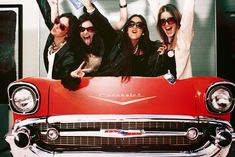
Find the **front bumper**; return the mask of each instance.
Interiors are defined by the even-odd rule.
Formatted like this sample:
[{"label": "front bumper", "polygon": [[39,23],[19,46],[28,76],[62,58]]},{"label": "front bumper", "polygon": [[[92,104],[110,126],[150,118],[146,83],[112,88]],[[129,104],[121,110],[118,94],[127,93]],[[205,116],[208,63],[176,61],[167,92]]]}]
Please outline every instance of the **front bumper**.
[{"label": "front bumper", "polygon": [[[111,116],[106,116],[102,115],[100,116],[86,115],[84,116],[63,116],[51,117],[47,119],[30,119],[17,123],[11,132],[6,136],[6,140],[10,145],[12,153],[14,157],[73,157],[77,156],[96,157],[103,157],[107,156],[118,157],[129,157],[133,156],[137,157],[166,156],[172,157],[177,156],[183,157],[214,156],[226,157],[231,146],[232,141],[235,141],[235,134],[229,123],[225,121],[221,121],[209,118],[185,116],[169,116],[163,115],[165,117],[153,115],[133,115],[129,116],[125,115]],[[133,124],[138,125],[143,123],[143,129],[146,130],[146,125],[152,126],[161,124],[161,131],[152,130],[150,135],[147,130],[144,134],[133,134],[133,131],[127,133],[132,133],[130,136],[126,137],[126,135],[114,134],[105,134],[94,131],[88,131],[91,123],[107,124],[111,126],[107,131],[112,131],[118,128],[113,128],[114,121],[116,125],[119,121],[123,124],[123,128],[127,123],[129,128],[133,128]],[[115,146],[113,150],[107,150],[97,144],[91,146],[89,142],[94,142],[97,140],[88,141],[84,141],[88,143],[85,148],[83,143],[83,149],[76,149],[81,146],[76,143],[76,139],[72,142],[67,140],[67,143],[61,143],[65,141],[57,139],[57,142],[44,139],[47,137],[44,130],[49,128],[53,125],[58,124],[59,121],[60,130],[59,134],[60,138],[70,137],[66,139],[75,139],[78,135],[81,139],[88,138],[94,138],[111,139],[113,138],[118,139],[109,144]],[[190,147],[190,145],[198,145],[198,143],[193,140],[188,142],[183,139],[184,143],[179,147],[172,143],[172,139],[179,136],[185,136],[184,139],[188,134],[184,131],[186,127],[193,124],[196,127],[203,125],[203,127],[210,125],[209,129],[216,129],[216,133],[210,135],[199,128],[198,137],[197,141],[204,141],[203,144],[200,142],[200,147]],[[29,141],[27,145],[20,148],[16,141],[20,131],[22,132],[22,128],[36,127],[39,125],[40,127],[39,137],[31,133],[27,135],[29,137]],[[130,140],[134,138],[139,138],[145,143],[139,146],[137,144],[133,146],[144,148],[139,150],[132,149],[127,151],[122,149],[117,141],[120,139],[132,141]],[[164,149],[155,149],[156,147],[146,149],[146,145],[152,144],[152,142],[146,143],[146,141],[153,140],[154,138],[158,139],[163,137],[163,143],[159,143],[156,139],[156,146]],[[172,130],[166,124],[172,125],[177,122],[177,127],[179,122],[179,121],[185,123],[183,130],[176,129],[179,131]],[[77,125],[75,130],[68,127],[79,123],[82,128],[78,129]],[[129,142],[130,143],[124,143],[126,148],[133,143]],[[176,150],[179,148],[186,146],[188,148]],[[175,149],[169,150],[168,147],[175,147]],[[207,136],[212,136],[205,141],[206,135]],[[85,135],[84,132],[84,126],[86,128]],[[166,141],[170,141],[166,146]],[[66,129],[62,127],[66,125]],[[73,147],[70,146],[74,143]],[[128,130],[125,127],[124,130]],[[48,145],[45,148],[44,145]],[[66,147],[61,147],[67,145]]]}]

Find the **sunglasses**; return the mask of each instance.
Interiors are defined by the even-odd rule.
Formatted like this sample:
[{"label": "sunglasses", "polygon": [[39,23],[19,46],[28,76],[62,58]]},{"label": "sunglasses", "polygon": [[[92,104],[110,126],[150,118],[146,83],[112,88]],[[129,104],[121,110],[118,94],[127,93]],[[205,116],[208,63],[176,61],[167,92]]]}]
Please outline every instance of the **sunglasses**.
[{"label": "sunglasses", "polygon": [[95,31],[94,27],[90,26],[92,27],[86,27],[88,28],[83,27],[79,27],[79,31],[82,32],[84,32],[86,30],[89,32],[94,32]]},{"label": "sunglasses", "polygon": [[60,18],[58,17],[54,20],[54,24],[57,25],[59,24],[60,25],[59,28],[63,31],[67,30],[69,28],[60,22]]},{"label": "sunglasses", "polygon": [[128,23],[128,27],[132,27],[136,26],[138,28],[143,29],[145,26],[143,22],[137,22],[131,21]]},{"label": "sunglasses", "polygon": [[161,26],[165,26],[167,22],[169,25],[172,25],[176,23],[176,21],[174,17],[171,17],[167,19],[160,19],[160,21],[159,21],[161,25]]}]

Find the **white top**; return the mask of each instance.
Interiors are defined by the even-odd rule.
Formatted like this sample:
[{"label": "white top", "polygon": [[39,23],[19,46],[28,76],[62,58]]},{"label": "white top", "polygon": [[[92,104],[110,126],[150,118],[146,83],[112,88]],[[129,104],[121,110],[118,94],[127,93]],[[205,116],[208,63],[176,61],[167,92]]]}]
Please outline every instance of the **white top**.
[{"label": "white top", "polygon": [[176,70],[177,74],[177,79],[183,79],[187,78],[192,77],[192,76],[191,55],[190,50],[194,34],[193,31],[194,11],[194,6],[195,0],[185,0],[184,3],[183,14],[182,12],[181,26],[179,30],[178,30],[176,47],[175,48]]},{"label": "white top", "polygon": [[52,74],[54,61],[55,55],[56,53],[49,54],[49,52],[47,58],[48,56],[48,62],[49,62],[48,66],[48,70],[47,77],[48,79],[52,79]]},{"label": "white top", "polygon": [[48,69],[47,78],[50,79],[54,79],[52,77],[53,67],[54,63],[55,55],[64,45],[66,42],[64,42],[60,44],[57,50],[56,50],[52,53],[51,54],[52,50],[51,52],[52,46],[52,44],[48,49],[48,56],[47,54],[48,62]]}]

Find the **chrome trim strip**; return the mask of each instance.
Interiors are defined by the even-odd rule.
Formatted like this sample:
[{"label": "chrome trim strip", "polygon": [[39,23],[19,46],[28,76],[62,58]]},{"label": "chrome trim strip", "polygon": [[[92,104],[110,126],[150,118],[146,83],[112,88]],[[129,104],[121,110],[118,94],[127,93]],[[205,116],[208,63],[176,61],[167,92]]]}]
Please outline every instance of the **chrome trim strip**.
[{"label": "chrome trim strip", "polygon": [[198,118],[196,117],[188,116],[170,115],[147,115],[141,114],[123,115],[111,115],[113,114],[107,115],[108,114],[102,115],[91,115],[87,114],[85,115],[75,115],[57,116],[49,117],[48,119],[48,123],[57,123],[55,122],[64,123],[83,122],[144,122],[149,121],[147,122],[156,121],[172,122],[183,121],[188,121],[190,122],[195,121],[196,124],[198,122]]},{"label": "chrome trim strip", "polygon": [[235,132],[233,132],[232,135],[232,142],[235,142]]},{"label": "chrome trim strip", "polygon": [[[174,131],[173,133],[169,131],[143,131],[143,133],[142,134],[134,135],[126,135],[115,133],[105,133],[101,131],[68,131],[62,131],[58,134],[61,136],[69,136],[73,137],[76,136],[93,137],[106,137],[123,138],[139,137],[143,137],[160,136],[187,136],[187,132],[178,132]],[[41,134],[45,135],[48,133],[46,132],[41,132]],[[200,132],[199,133],[198,135],[202,135],[204,133]]]},{"label": "chrome trim strip", "polygon": [[16,132],[17,129],[24,126],[29,125],[41,123],[46,123],[46,119],[44,118],[28,118],[28,119],[21,121],[16,122],[12,131],[12,132]]},{"label": "chrome trim strip", "polygon": [[50,124],[55,123],[65,123],[86,122],[177,122],[181,121],[193,123],[205,123],[216,124],[221,123],[227,126],[229,130],[229,131],[233,132],[232,126],[231,125],[228,121],[216,119],[205,117],[200,116],[198,117],[189,116],[169,115],[141,115],[143,114],[137,115],[139,114],[133,115],[91,115],[85,114],[87,115],[76,115],[56,116],[52,116],[47,119],[45,117],[39,118],[29,118],[25,120],[16,123],[14,128],[27,125],[34,124],[42,123],[46,123],[46,122]]},{"label": "chrome trim strip", "polygon": [[113,100],[105,98],[98,97],[94,96],[88,96],[91,98],[99,100],[106,102],[108,102],[120,105],[126,105],[131,104],[137,102],[144,101],[150,99],[156,98],[156,96],[146,97],[132,100],[128,101],[123,101],[125,102]]}]

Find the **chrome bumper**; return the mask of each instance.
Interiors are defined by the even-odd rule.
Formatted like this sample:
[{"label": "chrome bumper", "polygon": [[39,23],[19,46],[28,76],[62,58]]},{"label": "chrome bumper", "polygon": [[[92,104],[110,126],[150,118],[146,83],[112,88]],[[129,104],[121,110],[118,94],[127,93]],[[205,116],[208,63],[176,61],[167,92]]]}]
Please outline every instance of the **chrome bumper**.
[{"label": "chrome bumper", "polygon": [[[176,152],[172,153],[164,152],[139,153],[119,152],[101,152],[97,151],[93,152],[78,152],[74,151],[68,152],[59,152],[61,153],[55,152],[48,152],[44,150],[41,149],[35,145],[31,145],[27,148],[21,149],[16,146],[14,142],[14,136],[10,135],[7,135],[6,140],[10,145],[11,147],[11,152],[14,157],[77,157],[81,156],[90,157],[111,157],[109,156],[116,157],[167,157],[203,157],[218,156],[222,157],[223,156],[225,157],[228,153],[231,146],[227,146],[227,147],[222,149],[218,146],[215,145],[211,143],[209,143],[204,147],[201,149],[194,152],[187,152],[189,151],[181,152]],[[234,138],[234,133],[233,136]]]},{"label": "chrome bumper", "polygon": [[[116,157],[153,157],[157,156],[164,157],[174,157],[178,156],[183,157],[208,157],[212,156],[217,157],[226,157],[230,149],[231,145],[231,143],[225,147],[221,147],[218,143],[209,141],[205,143],[202,147],[196,150],[190,151],[171,151],[173,152],[156,151],[146,152],[148,151],[142,152],[115,152],[93,151],[61,151],[55,152],[43,149],[36,144],[31,144],[29,141],[29,144],[25,147],[21,148],[17,146],[15,140],[17,133],[17,128],[21,128],[29,124],[35,124],[35,122],[42,123],[40,122],[45,122],[46,120],[44,119],[29,119],[25,121],[23,121],[15,125],[13,130],[6,135],[6,140],[9,144],[11,148],[11,152],[14,157],[76,157],[80,156],[93,157],[111,157],[109,156]],[[49,123],[55,122],[62,119],[65,119],[64,117],[54,117],[50,119],[46,119]],[[73,121],[74,119],[78,120],[78,116],[72,117],[74,116],[70,117],[66,117],[66,122],[67,121]],[[234,142],[235,140],[235,134],[232,130],[232,129],[228,132],[233,132],[231,136],[230,137],[232,136],[232,142]],[[187,117],[183,117],[183,119],[193,119],[196,117],[192,117],[188,116]],[[209,119],[200,117],[202,121],[203,120],[207,120]],[[125,117],[130,119],[136,117]],[[161,117],[156,117],[155,115],[155,118],[160,118],[161,120]],[[168,117],[168,118],[172,120],[172,117]],[[211,122],[216,123],[216,120]],[[81,117],[79,117],[79,120],[81,120]],[[89,119],[92,121],[95,119]],[[167,116],[164,116],[164,120],[165,118]],[[97,119],[97,117],[94,118]],[[87,122],[87,117],[86,120]]]}]

